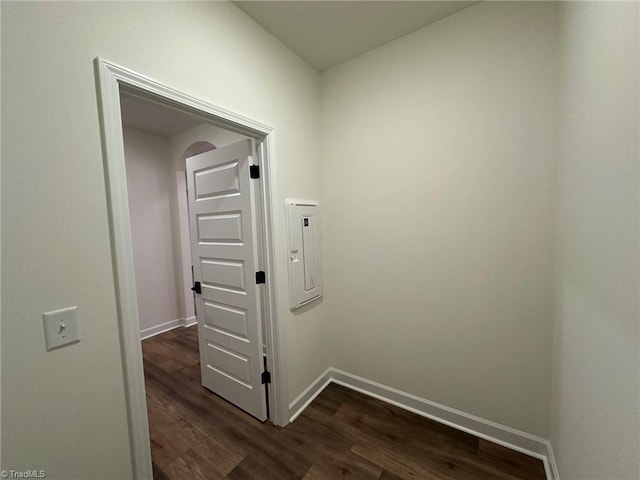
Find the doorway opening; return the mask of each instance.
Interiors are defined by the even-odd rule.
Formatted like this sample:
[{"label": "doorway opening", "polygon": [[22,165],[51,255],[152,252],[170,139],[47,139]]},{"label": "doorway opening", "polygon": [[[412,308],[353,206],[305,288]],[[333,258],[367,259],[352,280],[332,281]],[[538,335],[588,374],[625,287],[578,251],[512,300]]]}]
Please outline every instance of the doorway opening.
[{"label": "doorway opening", "polygon": [[[256,368],[248,370],[249,361],[228,346],[207,340],[203,347],[212,351],[206,359],[217,358],[219,374],[232,379],[223,394],[242,383],[254,390],[259,385],[265,406],[265,415],[256,415],[261,420],[266,419],[267,396],[271,407],[267,418],[276,425],[286,424],[286,406],[281,395],[283,378],[278,325],[275,313],[275,283],[271,221],[271,159],[269,155],[270,127],[206,103],[104,60],[96,59],[112,246],[133,461],[136,478],[152,478],[141,338],[165,335],[176,327],[185,327],[193,333],[194,316],[198,318],[198,330],[202,330],[207,309],[216,308],[228,316],[240,318],[243,309],[229,300],[195,292],[196,306],[192,289],[227,294],[234,289],[239,294],[241,289],[234,281],[241,281],[243,289],[256,294],[256,327],[260,353],[252,364],[267,365],[269,374],[261,376],[256,385]],[[252,216],[249,220],[254,230],[247,232],[249,223],[236,223],[236,227],[255,240],[249,247],[255,259],[256,273],[266,272],[266,284],[247,288],[252,277],[241,268],[245,262],[225,257],[225,243],[199,234],[221,228],[227,233],[233,226],[236,208],[196,213],[195,209],[206,203],[215,210],[214,197],[243,197],[240,192],[215,189],[222,184],[246,182],[247,177],[256,182],[242,192],[250,192]],[[136,166],[127,165],[125,147],[153,134],[153,127],[162,133],[171,152],[165,166],[150,175],[171,190],[173,202],[156,202],[145,216],[141,215],[150,192],[139,192],[126,173],[145,176],[146,160],[138,157]],[[171,220],[163,226],[170,233],[161,240],[153,216],[167,209]],[[162,291],[158,286],[157,269],[170,273]],[[139,260],[154,250],[161,262]],[[238,142],[244,146],[247,155],[236,162]],[[202,335],[196,335],[200,344],[198,360],[202,363],[203,348]],[[193,196],[187,197],[184,186],[190,182]],[[232,328],[224,333],[229,337],[240,337]],[[265,377],[271,377],[271,383],[261,384]],[[185,179],[191,161],[195,164]],[[204,250],[218,244],[219,250]],[[144,218],[141,225],[136,224],[136,218]],[[225,154],[235,155],[234,159],[224,158]],[[256,179],[253,169],[261,171]],[[177,292],[172,301],[170,291]],[[162,256],[162,251],[174,254]]]}]

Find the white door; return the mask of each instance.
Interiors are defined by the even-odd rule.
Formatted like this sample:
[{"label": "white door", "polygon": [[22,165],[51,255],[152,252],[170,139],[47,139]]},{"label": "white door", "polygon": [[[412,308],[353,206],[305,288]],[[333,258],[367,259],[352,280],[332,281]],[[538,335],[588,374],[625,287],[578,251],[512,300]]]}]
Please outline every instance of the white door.
[{"label": "white door", "polygon": [[254,204],[258,184],[250,175],[250,167],[255,156],[255,149],[253,140],[244,140],[237,143],[188,158],[186,163],[192,262],[196,293],[196,313],[198,328],[202,385],[264,422],[267,416],[265,390],[261,380],[263,368],[260,296],[257,283],[258,261],[256,214]]}]

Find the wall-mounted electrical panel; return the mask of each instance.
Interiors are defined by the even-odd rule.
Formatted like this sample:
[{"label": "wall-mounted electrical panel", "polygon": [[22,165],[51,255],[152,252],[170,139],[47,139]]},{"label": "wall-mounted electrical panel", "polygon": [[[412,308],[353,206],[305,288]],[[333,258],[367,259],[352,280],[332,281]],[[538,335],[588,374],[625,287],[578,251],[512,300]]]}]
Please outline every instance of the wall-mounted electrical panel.
[{"label": "wall-mounted electrical panel", "polygon": [[289,241],[289,274],[290,306],[292,310],[300,307],[322,296],[323,292],[321,245],[321,233],[320,210],[318,202],[314,201],[286,199]]}]

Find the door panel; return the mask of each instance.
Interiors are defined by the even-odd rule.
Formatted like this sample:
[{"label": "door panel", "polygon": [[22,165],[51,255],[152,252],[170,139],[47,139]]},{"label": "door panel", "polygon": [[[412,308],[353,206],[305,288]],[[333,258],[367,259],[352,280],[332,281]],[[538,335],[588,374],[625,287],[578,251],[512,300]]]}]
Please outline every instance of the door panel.
[{"label": "door panel", "polygon": [[241,212],[232,212],[228,214],[212,215],[204,215],[197,218],[198,226],[198,240],[202,243],[227,244],[243,244],[241,216]]},{"label": "door panel", "polygon": [[231,335],[244,341],[249,342],[248,336],[247,311],[239,308],[235,308],[221,304],[204,301],[204,325],[217,331],[222,334]]},{"label": "door panel", "polygon": [[233,290],[242,294],[246,294],[246,288],[244,275],[245,267],[243,261],[239,261],[215,259],[201,259],[202,286],[217,289]]},{"label": "door panel", "polygon": [[202,293],[196,295],[196,315],[198,323],[202,385],[261,420],[266,420],[266,406],[265,391],[260,381],[263,368],[260,297],[254,274],[258,270],[256,217],[254,205],[254,188],[249,170],[255,152],[252,140],[245,140],[229,146],[187,158],[187,173],[192,260],[195,281],[201,282]]}]

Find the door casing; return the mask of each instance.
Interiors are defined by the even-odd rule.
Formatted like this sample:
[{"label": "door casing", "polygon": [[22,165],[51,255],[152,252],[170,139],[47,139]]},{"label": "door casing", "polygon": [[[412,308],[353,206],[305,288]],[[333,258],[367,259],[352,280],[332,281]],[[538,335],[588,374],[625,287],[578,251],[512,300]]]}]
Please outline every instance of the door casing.
[{"label": "door casing", "polygon": [[131,93],[157,103],[200,116],[204,120],[252,138],[256,141],[260,170],[260,199],[262,259],[269,279],[264,288],[263,309],[265,330],[263,334],[272,381],[268,386],[271,423],[286,426],[288,409],[285,394],[286,390],[281,332],[278,326],[273,233],[272,229],[274,162],[271,152],[274,144],[273,127],[208,103],[174,89],[150,78],[98,57],[94,62],[96,78],[109,219],[118,321],[123,365],[126,401],[134,478],[153,480],[152,469],[137,304],[131,231],[129,212],[120,101],[120,92]]}]

